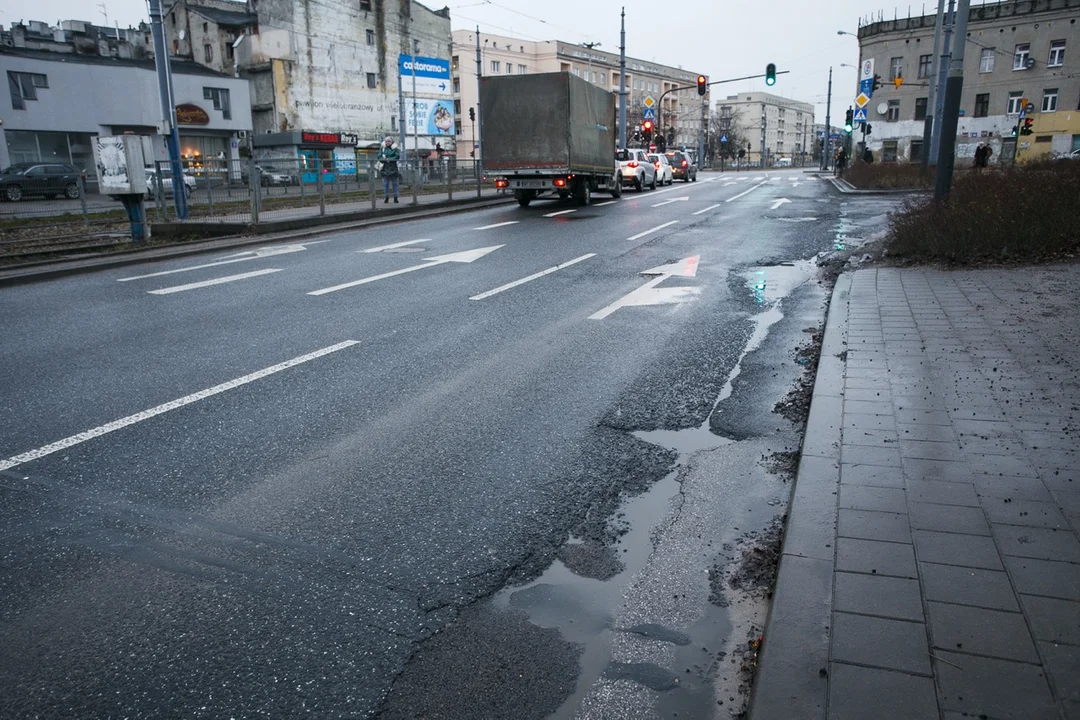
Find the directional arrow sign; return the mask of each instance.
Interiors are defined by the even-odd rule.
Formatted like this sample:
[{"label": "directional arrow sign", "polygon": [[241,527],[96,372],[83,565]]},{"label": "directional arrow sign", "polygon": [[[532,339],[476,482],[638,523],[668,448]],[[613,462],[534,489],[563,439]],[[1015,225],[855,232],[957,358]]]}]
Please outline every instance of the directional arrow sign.
[{"label": "directional arrow sign", "polygon": [[589,317],[589,319],[598,320],[604,319],[620,308],[627,307],[684,303],[699,295],[701,291],[701,287],[679,287],[661,288],[657,286],[673,276],[694,277],[697,269],[699,256],[692,256],[678,262],[650,269],[642,272],[643,275],[656,275],[640,287]]},{"label": "directional arrow sign", "polygon": [[688,201],[690,197],[686,196],[674,198],[652,205],[653,208],[658,207],[669,204],[682,201]]},{"label": "directional arrow sign", "polygon": [[385,273],[314,291],[307,293],[311,295],[322,295],[384,279],[452,262],[461,263],[470,263],[504,246],[497,245],[477,249],[427,258],[423,264]]},{"label": "directional arrow sign", "polygon": [[310,245],[328,242],[328,240],[313,241],[303,244],[297,244],[265,247],[224,256],[226,258],[218,261],[142,275],[117,279],[119,283],[186,272],[273,256],[293,253],[307,250],[306,245]]},{"label": "directional arrow sign", "polygon": [[660,266],[641,272],[640,275],[652,276],[656,275],[669,276],[695,277],[700,256],[691,256],[677,262]]},{"label": "directional arrow sign", "polygon": [[774,201],[770,209],[774,210],[778,209],[781,205],[792,202],[792,201],[786,198],[779,198]]}]

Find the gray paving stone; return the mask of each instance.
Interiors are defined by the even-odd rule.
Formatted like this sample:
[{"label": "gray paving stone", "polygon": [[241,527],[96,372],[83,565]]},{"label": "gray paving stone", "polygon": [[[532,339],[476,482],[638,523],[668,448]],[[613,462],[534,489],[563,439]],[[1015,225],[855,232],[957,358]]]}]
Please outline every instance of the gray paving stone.
[{"label": "gray paving stone", "polygon": [[912,530],[919,562],[929,562],[995,570],[1003,570],[999,554],[992,538],[983,536],[936,532],[921,530]]},{"label": "gray paving stone", "polygon": [[871,511],[840,509],[838,523],[838,536],[905,543],[911,543],[912,539],[908,515],[904,514]]},{"label": "gray paving stone", "polygon": [[839,485],[839,469],[835,460],[805,455],[800,459],[797,479],[789,511],[783,546],[783,553],[826,560],[831,564],[835,556],[837,494]]},{"label": "gray paving stone", "polygon": [[850,445],[861,445],[866,446],[899,448],[899,440],[896,431],[891,429],[871,429],[859,428],[846,430],[843,434],[843,442]]},{"label": "gray paving stone", "polygon": [[957,604],[1019,612],[1020,607],[1016,599],[1008,577],[1004,572],[951,565],[945,565],[923,562],[919,566],[925,599]]},{"label": "gray paving stone", "polygon": [[979,507],[979,501],[974,484],[954,482],[908,480],[906,486],[909,502],[918,502],[975,507]]},{"label": "gray paving stone", "polygon": [[933,647],[951,651],[960,651],[1025,662],[1039,663],[1040,659],[1023,616],[1018,612],[1010,612],[936,602],[927,602]]},{"label": "gray paving stone", "polygon": [[1014,455],[1002,455],[971,453],[967,453],[969,467],[973,473],[1000,476],[1023,477],[1038,477],[1038,473],[1032,463],[1024,457],[1018,457]]},{"label": "gray paving stone", "polygon": [[845,377],[845,389],[873,389],[880,388],[881,384],[878,380],[859,377]]},{"label": "gray paving stone", "polygon": [[1003,555],[1008,555],[1076,563],[1080,563],[1080,543],[1074,533],[1067,530],[1011,525],[1001,525],[993,524],[992,529],[997,543]]},{"label": "gray paving stone", "polygon": [[896,430],[896,421],[894,417],[890,415],[879,415],[849,414],[844,416],[844,422],[843,426],[845,433],[852,430],[877,430],[879,429]]},{"label": "gray paving stone", "polygon": [[844,399],[844,414],[893,415],[893,407],[890,401],[878,401],[854,400]]},{"label": "gray paving stone", "polygon": [[891,400],[891,395],[887,388],[883,392],[880,388],[874,389],[846,388],[843,395],[845,400],[852,401],[885,402]]},{"label": "gray paving stone", "polygon": [[1020,431],[1021,439],[1034,449],[1054,449],[1067,450],[1074,449],[1080,443],[1080,439],[1077,435],[1058,432],[1036,431]]},{"label": "gray paving stone", "polygon": [[958,443],[951,441],[925,441],[901,439],[900,448],[902,457],[907,458],[952,461],[961,462],[965,460],[965,456]]},{"label": "gray paving stone", "polygon": [[[905,480],[902,473],[899,469],[879,466],[865,465],[857,465],[843,464],[841,468],[840,477],[842,483],[852,485],[863,485],[883,487],[903,488]],[[905,512],[903,508],[897,512]]]},{"label": "gray paving stone", "polygon": [[870,718],[888,718],[892,720],[923,720],[937,716],[937,704],[934,697],[934,682],[929,678],[893,671],[862,667],[835,662],[830,664],[829,720],[866,720]]},{"label": "gray paving stone", "polygon": [[1064,490],[1056,490],[1052,493],[1053,499],[1060,507],[1064,511],[1068,513],[1073,513],[1080,512],[1080,488],[1074,491]]},{"label": "gray paving stone", "polygon": [[988,536],[991,534],[982,509],[977,507],[971,507],[925,503],[910,503],[910,510],[911,527],[915,529]]},{"label": "gray paving stone", "polygon": [[[840,488],[839,507],[851,509],[902,513],[907,511],[907,504],[905,492],[902,488],[863,486],[865,485],[847,485],[842,482]],[[840,477],[843,482],[843,470]]]},{"label": "gray paving stone", "polygon": [[1011,556],[1005,556],[1004,561],[1017,591],[1026,594],[1047,596],[1080,602],[1080,564]]},{"label": "gray paving stone", "polygon": [[892,396],[893,400],[894,409],[901,410],[947,411],[945,400],[941,397],[930,395],[925,392],[897,391],[895,388]]},{"label": "gray paving stone", "polygon": [[881,466],[897,468],[901,468],[901,456],[898,448],[880,448],[876,447],[842,444],[840,456],[844,464],[860,464]]},{"label": "gray paving stone", "polygon": [[953,423],[954,429],[963,437],[977,437],[981,438],[1002,437],[1009,437],[1014,438],[1018,437],[1009,422],[1003,421],[986,421],[962,419],[956,419]]},{"label": "gray paving stone", "polygon": [[1016,500],[1024,499],[1042,501],[1051,501],[1052,497],[1041,480],[1034,478],[1021,478],[986,476],[974,476],[973,481],[978,495],[982,498],[1008,498]]},{"label": "gray paving stone", "polygon": [[837,541],[836,568],[841,571],[855,572],[911,578],[918,578],[915,562],[913,545],[908,544],[839,537]]},{"label": "gray paving stone", "polygon": [[1008,502],[1002,499],[988,498],[983,501],[983,506],[991,522],[995,523],[1064,529],[1068,528],[1068,524],[1058,507],[1057,503],[1014,499]]},{"label": "gray paving stone", "polygon": [[834,610],[918,621],[924,620],[918,580],[843,572],[835,573],[835,589]]},{"label": "gray paving stone", "polygon": [[938,686],[939,705],[942,711],[965,712],[974,717],[984,714],[989,717],[1022,720],[1041,720],[1059,717],[1045,673],[1039,666],[1005,660],[942,651],[933,653],[943,661],[933,663]]},{"label": "gray paving stone", "polygon": [[898,423],[897,428],[897,434],[901,439],[910,440],[918,440],[938,442],[952,442],[956,441],[956,435],[952,428],[943,425],[923,424],[912,424]]},{"label": "gray paving stone", "polygon": [[1051,681],[1058,697],[1068,701],[1080,702],[1080,647],[1040,641],[1039,647],[1045,662],[1045,667],[1049,672]]},{"label": "gray paving stone", "polygon": [[921,480],[972,483],[974,478],[966,462],[959,462],[912,458],[903,458],[902,465],[905,476],[913,480]]},{"label": "gray paving stone", "polygon": [[832,633],[832,659],[836,661],[867,665],[908,672],[929,675],[931,671],[925,624],[912,622],[850,614],[837,612],[833,614]]},{"label": "gray paving stone", "polygon": [[1080,646],[1080,602],[1068,600],[1021,594],[1020,598],[1024,612],[1030,622],[1037,639],[1052,642]]}]

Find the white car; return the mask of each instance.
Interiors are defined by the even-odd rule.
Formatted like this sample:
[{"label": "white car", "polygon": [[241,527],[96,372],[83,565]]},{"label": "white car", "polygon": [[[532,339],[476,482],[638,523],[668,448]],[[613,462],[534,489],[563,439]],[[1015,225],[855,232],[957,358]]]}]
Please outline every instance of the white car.
[{"label": "white car", "polygon": [[653,163],[648,157],[646,151],[639,149],[623,149],[616,151],[616,157],[622,177],[622,184],[633,186],[638,192],[642,192],[646,186],[656,190],[657,184],[656,168]]},{"label": "white car", "polygon": [[[156,168],[150,167],[145,168],[147,193],[151,196],[155,196],[157,191],[157,173]],[[184,175],[183,180],[185,191],[185,197],[190,197],[191,193],[196,189],[196,179],[188,175]],[[161,182],[162,188],[165,194],[170,196],[173,192],[173,181],[171,176],[167,177],[162,177]]]},{"label": "white car", "polygon": [[657,153],[648,155],[649,160],[653,162],[657,175],[657,184],[662,186],[673,184],[673,170],[666,155]]}]

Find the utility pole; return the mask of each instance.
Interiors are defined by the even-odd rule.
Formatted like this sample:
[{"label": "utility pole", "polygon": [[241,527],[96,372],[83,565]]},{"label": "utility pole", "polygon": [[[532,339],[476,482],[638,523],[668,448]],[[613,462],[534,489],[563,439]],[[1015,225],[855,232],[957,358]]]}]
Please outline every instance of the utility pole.
[{"label": "utility pole", "polygon": [[625,40],[625,9],[623,6],[621,14],[620,49],[620,71],[619,94],[618,122],[619,124],[619,148],[627,148],[627,126],[626,128],[627,116],[626,69]]},{"label": "utility pole", "polygon": [[926,116],[924,120],[923,139],[921,158],[921,167],[923,174],[928,170],[931,152],[933,127],[937,122],[935,118],[937,102],[936,97],[938,90],[938,78],[940,59],[940,47],[944,16],[945,0],[938,0],[938,5],[935,30],[931,76],[928,81],[929,86]]},{"label": "utility pole", "polygon": [[944,33],[938,72],[937,85],[938,90],[935,94],[935,113],[932,128],[930,163],[937,164],[939,160],[939,154],[943,116],[945,89],[950,68],[951,54],[951,43],[955,21],[954,8],[954,0],[949,0],[948,11],[943,20]]},{"label": "utility pole", "polygon": [[767,105],[763,102],[761,121],[761,133],[760,156],[761,169],[766,169],[766,157],[767,115]]},{"label": "utility pole", "polygon": [[176,212],[179,219],[187,219],[186,194],[183,190],[183,171],[180,158],[180,147],[177,124],[170,62],[167,50],[161,0],[149,0],[149,10],[151,21],[162,114],[162,133],[164,134],[170,162]]},{"label": "utility pole", "polygon": [[943,200],[950,190],[955,160],[955,149],[962,89],[963,85],[963,70],[970,0],[959,0],[955,21],[954,44],[951,55],[948,78],[945,87],[941,136],[935,188],[935,200]]},{"label": "utility pole", "polygon": [[704,95],[701,100],[701,122],[699,130],[699,144],[698,167],[703,167],[705,160],[705,129],[707,102]]},{"label": "utility pole", "polygon": [[822,169],[827,171],[829,167],[831,131],[831,106],[832,76],[833,70],[830,66],[829,73],[825,129],[823,142],[822,159],[823,164]]},{"label": "utility pole", "polygon": [[[422,176],[420,164],[418,141],[418,129],[419,121],[416,92],[416,68],[418,49],[418,43],[412,39],[410,31],[409,35],[411,63],[412,89],[413,130],[414,148],[414,173],[411,184],[412,205],[418,204],[418,197],[417,182]],[[410,30],[411,28],[411,17],[410,19]]]},{"label": "utility pole", "polygon": [[481,86],[482,72],[482,62],[479,25],[476,28],[476,58],[477,100],[476,110],[478,135],[475,136],[476,140],[476,169],[477,197],[482,196],[482,121],[481,108],[482,90]]}]

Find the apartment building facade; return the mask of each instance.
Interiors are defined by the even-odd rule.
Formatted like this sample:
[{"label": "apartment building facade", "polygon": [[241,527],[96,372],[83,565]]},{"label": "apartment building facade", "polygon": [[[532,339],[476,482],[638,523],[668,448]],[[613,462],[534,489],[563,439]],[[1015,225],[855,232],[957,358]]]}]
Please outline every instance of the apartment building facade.
[{"label": "apartment building facade", "polygon": [[716,116],[730,118],[727,124],[732,130],[732,136],[747,139],[747,157],[751,164],[773,165],[781,159],[796,165],[804,165],[812,159],[815,140],[814,105],[763,92],[745,92],[735,95],[731,95],[716,102]]},{"label": "apartment building facade", "polygon": [[[1080,147],[1080,0],[1012,0],[970,8],[956,153],[959,161],[970,161],[980,142],[994,147],[993,162],[1019,161],[1063,154]],[[928,106],[929,81],[932,72],[935,16],[928,15],[869,23],[859,28],[860,64],[871,57],[882,84],[867,107],[872,131],[866,143],[881,161],[920,161],[923,151],[923,128]],[[1024,99],[1034,107],[1032,135],[1013,135]],[[857,127],[854,138],[862,139]],[[841,108],[852,102],[841,100]],[[851,88],[852,98],[859,91]]]}]

